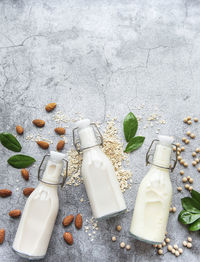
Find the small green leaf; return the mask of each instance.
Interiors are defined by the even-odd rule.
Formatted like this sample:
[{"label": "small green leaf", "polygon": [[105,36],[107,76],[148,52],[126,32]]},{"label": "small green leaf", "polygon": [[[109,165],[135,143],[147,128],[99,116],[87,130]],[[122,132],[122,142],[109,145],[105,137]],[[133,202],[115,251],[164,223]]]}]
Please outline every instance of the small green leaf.
[{"label": "small green leaf", "polygon": [[128,143],[132,137],[134,137],[137,131],[138,127],[138,122],[136,117],[135,116],[131,111],[125,118],[123,124],[125,138]]},{"label": "small green leaf", "polygon": [[187,211],[191,212],[192,213],[198,213],[200,212],[199,208],[200,210],[200,206],[198,202],[194,199],[189,197],[184,197],[186,198],[182,198],[181,200],[183,208],[184,209]]},{"label": "small green leaf", "polygon": [[123,152],[129,153],[127,152],[131,152],[139,148],[143,143],[145,139],[146,138],[142,136],[138,136],[136,137],[132,137],[127,145],[125,151]]},{"label": "small green leaf", "polygon": [[11,134],[9,133],[1,133],[0,136],[0,141],[3,146],[12,151],[16,152],[20,152],[22,147],[21,146],[17,139]]},{"label": "small green leaf", "polygon": [[197,220],[189,226],[189,231],[196,231],[200,230],[200,219]]},{"label": "small green leaf", "polygon": [[200,211],[199,209],[199,214],[194,214],[184,210],[182,210],[179,215],[178,218],[179,221],[184,224],[191,224],[195,221],[200,218]]},{"label": "small green leaf", "polygon": [[9,158],[7,162],[12,166],[19,169],[21,168],[25,168],[29,166],[35,162],[36,160],[33,158],[32,157],[20,154],[19,155],[15,155]]},{"label": "small green leaf", "polygon": [[[193,199],[199,202],[199,206],[200,204],[200,193],[196,192],[198,191],[192,190],[191,194]],[[200,207],[199,208],[200,210]]]}]

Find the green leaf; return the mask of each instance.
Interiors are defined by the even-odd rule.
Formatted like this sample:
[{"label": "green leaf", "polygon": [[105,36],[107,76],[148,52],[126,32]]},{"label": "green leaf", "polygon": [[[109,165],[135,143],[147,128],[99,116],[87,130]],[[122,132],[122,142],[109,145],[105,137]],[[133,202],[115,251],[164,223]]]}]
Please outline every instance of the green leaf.
[{"label": "green leaf", "polygon": [[136,117],[135,116],[131,111],[125,118],[123,124],[125,138],[128,143],[132,137],[134,137],[137,131],[138,127],[138,122]]},{"label": "green leaf", "polygon": [[198,202],[194,199],[189,197],[184,197],[186,198],[182,198],[181,200],[183,208],[184,209],[187,211],[191,212],[192,213],[198,213],[200,212],[199,208],[200,210],[200,206]]},{"label": "green leaf", "polygon": [[0,136],[0,141],[3,146],[12,151],[16,152],[20,152],[22,147],[21,146],[17,139],[11,134],[9,133],[1,133]]},{"label": "green leaf", "polygon": [[192,224],[189,226],[189,231],[196,231],[200,230],[200,219],[197,220]]},{"label": "green leaf", "polygon": [[9,158],[7,162],[12,166],[19,169],[21,168],[25,168],[29,166],[35,162],[36,160],[33,158],[29,156],[20,154],[19,155],[15,155]]},{"label": "green leaf", "polygon": [[134,137],[130,139],[129,143],[128,143],[124,152],[129,153],[127,152],[131,152],[139,148],[143,143],[145,139],[145,137],[141,136],[136,136],[138,137]]},{"label": "green leaf", "polygon": [[[192,190],[191,194],[193,199],[199,202],[199,206],[200,204],[200,193],[194,190]],[[200,210],[200,207],[199,208]]]},{"label": "green leaf", "polygon": [[200,218],[200,211],[199,209],[199,214],[194,214],[184,210],[182,210],[179,215],[178,218],[179,221],[184,224],[191,224],[195,221]]}]

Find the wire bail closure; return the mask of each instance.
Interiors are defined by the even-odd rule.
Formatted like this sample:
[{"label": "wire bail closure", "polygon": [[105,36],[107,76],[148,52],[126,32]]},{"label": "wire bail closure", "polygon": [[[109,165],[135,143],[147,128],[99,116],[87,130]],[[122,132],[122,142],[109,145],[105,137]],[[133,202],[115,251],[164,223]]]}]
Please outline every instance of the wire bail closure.
[{"label": "wire bail closure", "polygon": [[150,145],[150,146],[146,154],[146,165],[150,164],[156,166],[160,168],[169,169],[172,173],[177,163],[177,145],[175,144],[171,144],[176,147],[176,157],[175,161],[173,158],[172,161],[174,162],[172,166],[171,163],[169,167],[165,167],[154,164],[149,160],[150,156],[152,156],[152,154],[150,154],[150,151],[154,143],[154,142],[158,142],[159,141],[158,139],[154,139]]},{"label": "wire bail closure", "polygon": [[98,135],[97,137],[100,139],[100,142],[94,145],[89,147],[81,148],[81,146],[79,138],[75,138],[78,136],[77,130],[78,132],[78,127],[74,128],[73,131],[73,144],[79,154],[82,151],[96,146],[99,145],[103,146],[103,137],[100,131],[95,123],[90,123],[90,127],[91,125],[94,129],[95,132],[95,129]]},{"label": "wire bail closure", "polygon": [[47,157],[50,157],[50,154],[48,154],[44,156],[40,164],[38,171],[38,180],[46,184],[51,185],[61,185],[61,187],[63,187],[65,183],[67,177],[68,171],[68,161],[65,159],[61,160],[64,161],[66,164],[66,171],[63,177],[63,178],[62,182],[57,183],[53,183],[47,182],[43,180],[42,180],[41,176],[42,166],[44,162]]}]

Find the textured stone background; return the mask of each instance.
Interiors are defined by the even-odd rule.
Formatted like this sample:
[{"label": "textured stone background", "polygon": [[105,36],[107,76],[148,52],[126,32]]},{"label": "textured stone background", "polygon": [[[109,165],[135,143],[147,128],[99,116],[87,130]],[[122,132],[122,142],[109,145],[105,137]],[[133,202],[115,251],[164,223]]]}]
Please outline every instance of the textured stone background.
[{"label": "textured stone background", "polygon": [[[14,208],[23,209],[26,200],[21,191],[25,186],[37,186],[37,168],[44,153],[36,144],[25,140],[26,135],[39,133],[31,124],[33,118],[43,118],[47,123],[41,134],[52,139],[54,143],[50,149],[54,149],[58,139],[53,130],[56,124],[52,119],[52,115],[45,112],[44,105],[51,101],[59,103],[56,110],[62,110],[71,118],[76,118],[76,113],[80,112],[93,121],[100,121],[104,127],[107,113],[116,118],[120,136],[122,136],[122,119],[131,110],[137,115],[142,116],[139,133],[146,136],[144,146],[130,156],[131,167],[133,174],[133,187],[124,194],[130,211],[122,216],[99,223],[99,229],[92,243],[84,230],[77,232],[72,225],[69,229],[73,234],[75,243],[71,248],[65,244],[62,237],[64,232],[61,222],[65,214],[82,212],[84,219],[91,217],[91,212],[83,184],[78,188],[68,186],[63,190],[59,190],[60,202],[60,209],[46,258],[42,261],[96,261],[100,262],[111,261],[177,261],[170,253],[158,257],[155,250],[149,245],[131,239],[128,233],[138,185],[147,170],[145,166],[145,153],[152,139],[156,137],[156,128],[161,127],[161,133],[174,135],[178,142],[188,128],[181,122],[185,115],[199,116],[200,81],[200,1],[194,0],[161,1],[153,0],[124,1],[70,0],[39,1],[0,0],[0,130],[14,133],[15,125],[20,124],[25,127],[25,135],[18,138],[23,145],[23,153],[29,153],[37,159],[36,166],[31,168],[31,177],[28,184],[21,178],[19,171],[7,166],[6,161],[13,153],[1,147],[0,158],[1,188],[7,187],[13,189],[13,195],[9,198],[0,200],[0,227],[6,228],[6,240],[0,248],[0,262],[25,261],[14,254],[11,248],[19,220],[9,219],[8,212]],[[179,165],[171,176],[174,190],[173,203],[177,208],[177,214],[170,214],[168,228],[169,235],[173,243],[180,244],[189,235],[187,229],[177,222],[178,213],[181,209],[180,198],[189,194],[185,190],[181,193],[177,193],[176,187],[180,184]],[[184,261],[199,261],[199,233],[192,233],[193,241],[193,250],[184,249],[184,254],[177,260]],[[198,136],[187,148],[184,157],[190,163],[192,150],[199,145],[199,124],[193,124],[191,128]],[[157,125],[143,129],[149,115],[156,112],[166,121],[166,125]],[[194,178],[194,187],[199,190],[199,173],[190,165],[186,173]],[[131,242],[132,249],[128,252],[119,248],[119,241]],[[71,147],[71,131],[74,123],[69,123],[67,134],[69,142],[65,148],[67,152]],[[123,228],[120,234],[115,231],[116,224],[121,224]],[[113,234],[118,237],[117,243],[112,243],[110,239]],[[137,106],[144,103],[144,108],[139,110]],[[80,202],[82,195],[86,201]]]}]

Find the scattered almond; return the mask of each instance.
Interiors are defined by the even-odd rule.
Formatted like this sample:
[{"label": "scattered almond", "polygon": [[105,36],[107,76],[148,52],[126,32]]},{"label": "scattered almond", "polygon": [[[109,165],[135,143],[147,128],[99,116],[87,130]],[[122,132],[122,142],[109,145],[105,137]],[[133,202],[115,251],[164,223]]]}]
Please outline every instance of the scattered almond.
[{"label": "scattered almond", "polygon": [[22,169],[21,172],[22,177],[27,181],[29,180],[29,171],[26,169]]},{"label": "scattered almond", "polygon": [[19,217],[21,215],[21,211],[19,209],[15,209],[11,211],[10,210],[9,215],[10,217],[15,218]]},{"label": "scattered almond", "polygon": [[0,243],[1,245],[4,241],[5,235],[5,229],[1,228],[0,231]]},{"label": "scattered almond", "polygon": [[43,127],[45,125],[45,121],[40,119],[36,119],[32,121],[33,124],[38,127]]},{"label": "scattered almond", "polygon": [[24,187],[23,194],[26,196],[28,196],[33,192],[35,188],[29,187],[25,188]]},{"label": "scattered almond", "polygon": [[16,132],[20,135],[22,135],[24,131],[23,127],[19,125],[17,125],[16,128]]},{"label": "scattered almond", "polygon": [[82,227],[82,216],[79,212],[79,215],[78,213],[75,219],[75,225],[77,229],[81,229]]},{"label": "scattered almond", "polygon": [[7,189],[0,189],[0,197],[7,197],[11,195],[12,193],[12,191]]},{"label": "scattered almond", "polygon": [[61,127],[58,127],[54,129],[55,132],[60,135],[64,135],[65,133],[65,128]]},{"label": "scattered almond", "polygon": [[65,241],[66,241],[67,244],[72,245],[73,243],[73,237],[71,233],[69,232],[65,232],[63,236]]},{"label": "scattered almond", "polygon": [[64,147],[65,143],[63,140],[60,140],[57,144],[57,151],[61,151]]},{"label": "scattered almond", "polygon": [[49,143],[48,143],[44,141],[37,141],[37,144],[43,149],[48,149],[49,147]]},{"label": "scattered almond", "polygon": [[63,226],[67,226],[71,224],[74,218],[75,217],[71,214],[69,215],[64,218],[62,224],[63,222]]},{"label": "scattered almond", "polygon": [[47,104],[45,108],[47,112],[49,112],[53,110],[56,106],[56,103],[51,103]]}]

